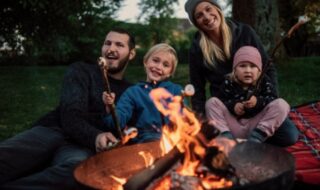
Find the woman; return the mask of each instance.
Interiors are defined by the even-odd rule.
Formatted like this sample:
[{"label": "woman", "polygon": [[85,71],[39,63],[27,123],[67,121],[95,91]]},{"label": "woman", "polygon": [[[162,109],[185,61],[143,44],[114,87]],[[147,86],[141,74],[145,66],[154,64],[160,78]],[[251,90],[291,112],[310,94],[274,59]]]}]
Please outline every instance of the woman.
[{"label": "woman", "polygon": [[[190,51],[189,59],[190,82],[195,86],[195,94],[192,98],[191,102],[194,110],[200,115],[203,115],[205,111],[206,91],[205,91],[207,82],[209,83],[210,95],[216,98],[219,87],[223,82],[226,74],[230,73],[232,70],[232,61],[235,53],[241,46],[252,46],[258,49],[262,59],[262,67],[265,68],[265,65],[268,64],[269,58],[263,47],[259,38],[253,29],[249,26],[245,24],[225,19],[219,4],[218,4],[216,0],[188,0],[185,5],[185,10],[187,13],[191,22],[197,27],[198,31],[194,37]],[[286,119],[273,137],[268,140],[275,144],[282,146],[288,146],[294,144],[298,137],[298,131],[290,120]],[[266,73],[269,77],[274,85],[277,86],[276,71],[274,66],[271,62]],[[283,139],[283,135],[287,136],[286,140]],[[276,138],[281,136],[282,138]]]}]

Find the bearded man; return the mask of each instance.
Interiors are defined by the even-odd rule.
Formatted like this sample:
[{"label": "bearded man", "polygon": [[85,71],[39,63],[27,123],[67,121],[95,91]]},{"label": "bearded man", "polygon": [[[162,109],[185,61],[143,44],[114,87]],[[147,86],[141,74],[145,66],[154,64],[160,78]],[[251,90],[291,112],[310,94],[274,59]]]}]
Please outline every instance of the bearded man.
[{"label": "bearded man", "polygon": [[[78,189],[83,188],[76,181],[73,176],[73,171],[77,164],[86,159],[97,151],[106,148],[109,141],[116,142],[116,138],[113,136],[112,131],[108,132],[103,131],[104,126],[102,119],[106,113],[104,104],[102,100],[102,94],[104,90],[104,82],[100,67],[96,64],[90,64],[80,62],[70,65],[63,80],[62,91],[59,104],[55,110],[47,114],[35,123],[32,128],[0,143],[0,189],[28,189],[32,190],[39,189],[43,190],[52,189]],[[124,79],[124,73],[129,61],[135,57],[135,41],[133,36],[128,32],[122,29],[111,29],[107,34],[101,49],[101,56],[105,58],[108,66],[108,76],[111,91],[116,93],[118,98],[126,88],[132,85]],[[99,144],[99,150],[95,149]]]}]

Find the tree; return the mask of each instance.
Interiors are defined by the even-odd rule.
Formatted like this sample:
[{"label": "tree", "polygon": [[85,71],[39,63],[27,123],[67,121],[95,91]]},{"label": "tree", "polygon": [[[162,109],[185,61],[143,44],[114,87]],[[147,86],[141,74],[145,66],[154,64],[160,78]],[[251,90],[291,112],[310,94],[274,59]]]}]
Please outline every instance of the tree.
[{"label": "tree", "polygon": [[[254,28],[260,37],[265,48],[270,54],[277,42],[280,41],[284,34],[288,32],[291,27],[298,21],[299,16],[306,15],[310,18],[310,21],[305,25],[301,27],[295,32],[294,36],[289,39],[285,39],[284,42],[286,53],[291,56],[300,56],[307,55],[307,52],[312,52],[312,54],[320,54],[313,49],[320,49],[316,45],[320,43],[320,40],[316,37],[320,30],[320,0],[312,0],[308,1],[302,0],[291,1],[285,0],[233,0],[233,18],[248,24]],[[310,46],[309,41],[314,44]]]},{"label": "tree", "polygon": [[[149,43],[153,44],[156,43],[167,41],[173,36],[172,32],[175,27],[177,23],[177,19],[173,18],[174,12],[174,5],[178,4],[178,0],[140,0],[139,4],[138,4],[141,10],[141,13],[139,17],[139,20],[145,19],[145,20],[148,25],[148,29],[146,32],[146,35],[150,36],[151,39],[148,39]],[[150,35],[147,34],[148,32]]]},{"label": "tree", "polygon": [[290,1],[282,0],[278,1],[280,12],[280,24],[283,32],[287,31],[298,21],[299,17],[304,15],[311,19],[304,25],[297,30],[290,39],[286,39],[284,42],[287,54],[290,56],[301,56],[316,55],[320,55],[319,45],[320,43],[319,33],[320,31],[320,0],[311,0],[307,1],[303,0]]},{"label": "tree", "polygon": [[277,40],[278,28],[278,9],[276,0],[233,0],[233,18],[240,21],[248,24],[252,26],[255,30],[259,36],[263,44],[265,49],[270,52],[275,45]]},{"label": "tree", "polygon": [[26,58],[28,62],[39,63],[61,62],[64,63],[69,61],[73,58],[81,56],[86,56],[81,47],[88,45],[89,47],[96,43],[96,34],[103,30],[101,22],[108,18],[106,25],[113,23],[111,17],[121,5],[122,0],[66,0],[62,1],[48,0],[42,1],[32,0],[8,1],[2,2],[0,12],[1,23],[0,24],[0,44],[7,44],[11,49],[8,54],[1,52],[1,57],[8,56],[15,56],[23,49],[22,55]]}]

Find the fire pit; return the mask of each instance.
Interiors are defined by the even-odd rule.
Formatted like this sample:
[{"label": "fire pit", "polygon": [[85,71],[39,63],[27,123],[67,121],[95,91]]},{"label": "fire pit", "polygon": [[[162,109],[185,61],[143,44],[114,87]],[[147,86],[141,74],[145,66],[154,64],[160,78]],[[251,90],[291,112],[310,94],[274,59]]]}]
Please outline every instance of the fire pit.
[{"label": "fire pit", "polygon": [[[233,141],[219,138],[213,139],[209,141],[201,135],[200,130],[204,125],[198,121],[190,109],[186,108],[182,103],[181,97],[173,96],[166,91],[159,89],[156,91],[151,91],[150,95],[154,100],[159,111],[171,121],[171,126],[163,126],[162,133],[162,138],[160,142],[153,142],[121,147],[105,152],[99,154],[90,158],[79,165],[75,171],[75,178],[83,184],[96,189],[124,190],[140,190],[145,189],[152,190],[175,189],[183,190],[234,189],[268,189],[272,190],[277,189],[290,189],[293,184],[295,167],[293,157],[287,152],[280,148],[265,144],[252,143],[246,142],[237,144]],[[172,98],[172,102],[161,101],[168,98]],[[234,147],[229,151],[225,151],[227,147]]]},{"label": "fire pit", "polygon": [[[178,151],[172,151],[167,155],[156,161],[154,165],[147,167],[146,163],[143,156],[139,156],[139,152],[150,152],[154,158],[160,158],[161,152],[159,146],[159,142],[152,142],[119,148],[106,152],[94,156],[80,164],[76,169],[74,174],[77,180],[81,183],[89,187],[96,189],[116,189],[121,186],[119,182],[122,178],[129,179],[124,185],[124,189],[130,190],[155,189],[154,184],[161,179],[164,175],[169,173],[173,165],[177,163],[182,156]],[[293,157],[283,149],[266,144],[250,143],[237,144],[230,153],[228,158],[233,165],[240,182],[227,189],[268,190],[282,190],[291,189],[293,184],[295,167]],[[171,160],[169,164],[170,168],[161,168],[160,171],[155,171],[159,165],[163,166],[164,159],[167,159],[165,166],[168,166],[168,159]],[[120,178],[116,179],[112,177]]]},{"label": "fire pit", "polygon": [[239,186],[232,189],[248,189],[271,190],[275,190],[277,189],[282,190],[291,189],[293,185],[294,180],[295,164],[294,159],[292,155],[281,148],[266,144],[250,143],[243,143],[238,145],[229,153],[229,159],[232,164],[236,169],[236,173],[240,180]]},{"label": "fire pit", "polygon": [[[272,146],[267,144],[262,144],[245,142],[236,145],[230,153],[228,158],[231,164],[235,169],[237,180],[231,187],[222,189],[236,189],[257,190],[255,189],[264,190],[282,190],[291,189],[293,185],[295,168],[293,156],[281,148]],[[129,180],[124,186],[126,190],[131,190],[146,189],[150,190],[157,189],[157,184],[163,177],[174,176],[178,176],[172,172],[174,171],[167,171],[165,175],[150,176],[150,170],[155,170],[152,168],[148,168],[141,172],[140,172],[131,178]],[[196,189],[191,187],[192,185],[183,184],[183,186],[187,186],[187,188],[177,188],[180,189]],[[197,179],[184,178],[191,183]],[[172,185],[175,182],[171,182]],[[156,164],[155,169],[157,166],[157,162]],[[169,187],[165,189],[170,189]],[[182,183],[186,182],[177,182]]]}]

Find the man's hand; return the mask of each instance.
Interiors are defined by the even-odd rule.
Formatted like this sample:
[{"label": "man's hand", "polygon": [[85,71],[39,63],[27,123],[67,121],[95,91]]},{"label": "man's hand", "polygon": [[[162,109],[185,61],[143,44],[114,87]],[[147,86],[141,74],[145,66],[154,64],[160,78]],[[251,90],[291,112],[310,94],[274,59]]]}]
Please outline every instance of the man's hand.
[{"label": "man's hand", "polygon": [[245,113],[244,108],[244,104],[242,103],[236,103],[235,107],[234,108],[235,114],[239,116],[243,115]]},{"label": "man's hand", "polygon": [[101,152],[106,150],[113,144],[118,142],[118,141],[114,136],[112,133],[108,132],[103,132],[105,133],[99,133],[101,134],[97,135],[95,142],[96,152]]},{"label": "man's hand", "polygon": [[247,108],[251,108],[255,107],[257,103],[257,99],[256,96],[250,96],[252,97],[248,100],[244,102],[243,103],[244,107]]}]

